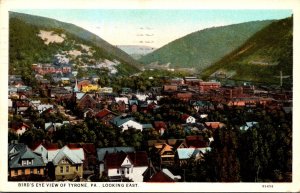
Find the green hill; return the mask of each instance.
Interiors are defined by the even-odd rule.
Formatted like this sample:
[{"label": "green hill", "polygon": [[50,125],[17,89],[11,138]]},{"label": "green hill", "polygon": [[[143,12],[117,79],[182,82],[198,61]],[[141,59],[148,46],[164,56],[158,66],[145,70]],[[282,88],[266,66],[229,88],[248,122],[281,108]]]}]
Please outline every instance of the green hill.
[{"label": "green hill", "polygon": [[[293,18],[291,17],[281,20],[275,21],[254,35],[241,46],[239,48],[232,52],[216,63],[203,71],[203,77],[206,78],[214,74],[224,73],[235,79],[247,80],[271,83],[279,83],[279,79],[278,77],[281,70],[283,75],[293,75]],[[292,83],[292,77],[285,79],[285,83],[291,85]]]},{"label": "green hill", "polygon": [[142,59],[138,60],[145,64],[156,62],[159,64],[163,64],[170,63],[170,67],[175,67],[196,68],[201,70],[207,67],[216,62],[240,46],[249,38],[255,33],[263,28],[273,21],[253,21],[255,22],[250,22],[219,27],[210,28],[195,32],[174,41],[141,58]]},{"label": "green hill", "polygon": [[[62,22],[52,19],[13,12],[9,12],[9,47],[10,71],[21,66],[25,67],[25,66],[29,67],[33,63],[43,63],[52,62],[54,55],[65,51],[78,50],[84,52],[84,49],[80,48],[80,44],[90,47],[93,51],[93,55],[83,54],[81,58],[75,58],[73,63],[88,62],[94,60],[94,61],[107,59],[111,61],[116,60],[122,64],[117,67],[121,74],[131,74],[139,71],[138,69],[139,63],[123,51],[110,44],[94,34],[90,32],[72,24]],[[42,39],[38,36],[41,31],[51,31],[55,34],[60,35],[66,35],[64,43],[49,43],[47,46]]]}]

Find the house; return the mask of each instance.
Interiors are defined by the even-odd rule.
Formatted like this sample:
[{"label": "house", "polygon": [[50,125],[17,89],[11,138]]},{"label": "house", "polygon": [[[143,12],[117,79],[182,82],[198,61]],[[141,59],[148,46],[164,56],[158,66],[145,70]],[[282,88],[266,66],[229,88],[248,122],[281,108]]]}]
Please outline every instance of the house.
[{"label": "house", "polygon": [[118,104],[118,102],[122,101],[127,105],[129,105],[129,99],[126,97],[115,97],[115,100]]},{"label": "house", "polygon": [[84,94],[77,104],[78,107],[83,110],[86,109],[90,108],[91,109],[97,108],[96,107],[97,102],[94,98],[87,94]]},{"label": "house", "polygon": [[28,109],[30,105],[28,100],[20,100],[14,101],[13,99],[13,108],[15,112],[15,114],[24,114],[24,112]]},{"label": "house", "polygon": [[83,168],[83,173],[89,175],[95,172],[94,171],[94,170],[97,164],[97,160],[96,151],[95,145],[92,143],[70,143],[67,145],[71,150],[78,149],[82,148],[84,153]]},{"label": "house", "polygon": [[61,123],[57,122],[59,123],[47,122],[44,127],[45,127],[45,131],[49,134],[51,134],[56,131],[56,129],[62,126],[64,124],[62,123]]},{"label": "house", "polygon": [[201,148],[208,147],[209,143],[209,141],[204,139],[205,138],[201,135],[197,135],[193,136],[186,136],[186,141],[187,147],[192,148]]},{"label": "house", "polygon": [[88,84],[86,85],[82,85],[81,91],[85,93],[90,92],[95,92],[99,91],[99,86],[96,84]]},{"label": "house", "polygon": [[114,119],[117,115],[117,114],[111,111],[106,108],[103,109],[96,114],[95,117],[102,122],[102,123],[107,124]]},{"label": "house", "polygon": [[101,92],[99,93],[113,93],[113,88],[111,87],[101,87],[99,91]]},{"label": "house", "polygon": [[197,112],[207,110],[214,110],[214,106],[211,102],[207,101],[201,101],[199,100],[192,103],[192,104],[195,110],[196,108]]},{"label": "house", "polygon": [[40,114],[46,111],[47,110],[53,109],[54,106],[51,104],[39,104],[37,107],[37,109]]},{"label": "house", "polygon": [[62,147],[64,148],[53,150],[48,150],[48,162],[52,162],[54,166],[55,178],[57,180],[70,180],[75,178],[76,177],[80,177],[80,179],[83,175],[83,161],[85,160],[83,148],[72,148],[72,149],[67,146]]},{"label": "house", "polygon": [[184,101],[189,101],[192,97],[193,94],[190,92],[177,92],[179,93],[175,93],[177,94],[175,95],[177,99]]},{"label": "house", "polygon": [[145,130],[149,130],[154,128],[152,124],[148,123],[149,124],[142,124],[142,129]]},{"label": "house", "polygon": [[211,82],[200,81],[199,84],[199,88],[200,92],[206,92],[212,90],[216,90],[220,88],[221,87],[221,83],[219,82],[215,82],[211,81]]},{"label": "house", "polygon": [[220,122],[205,122],[205,126],[208,128],[213,130],[213,131],[219,128],[225,127],[225,124]]},{"label": "house", "polygon": [[121,94],[125,95],[128,94],[132,93],[132,89],[131,88],[123,87],[121,90]]},{"label": "house", "polygon": [[258,122],[253,121],[251,122],[246,122],[246,124],[240,127],[240,130],[246,131],[247,130],[254,127],[254,126],[258,125]]},{"label": "house", "polygon": [[176,92],[178,90],[178,86],[176,85],[164,85],[163,87],[163,91],[166,92]]},{"label": "house", "polygon": [[24,144],[10,144],[8,150],[9,154],[8,155],[8,169],[9,175],[10,177],[14,177],[23,175],[27,175],[34,174],[44,176],[45,167],[45,163],[43,161],[42,157],[38,155],[35,153]]},{"label": "house", "polygon": [[82,80],[78,82],[77,85],[74,85],[78,87],[75,89],[77,89],[81,91],[83,87],[87,86],[91,84],[91,81],[87,80]]},{"label": "house", "polygon": [[203,155],[212,150],[211,149],[210,147],[199,148],[191,147],[189,148],[183,148],[177,149],[175,159],[176,161],[180,166],[185,165],[189,162],[188,161],[192,159],[193,161],[198,162],[203,160]]},{"label": "house", "polygon": [[155,121],[154,123],[154,127],[156,131],[161,135],[159,136],[162,136],[167,128],[167,126],[165,122],[161,121]]},{"label": "house", "polygon": [[103,174],[104,170],[104,159],[106,154],[116,153],[119,152],[123,152],[128,153],[133,152],[135,151],[134,147],[109,147],[105,148],[97,148],[97,157],[99,164],[100,162],[99,168],[100,178]]},{"label": "house", "polygon": [[151,176],[149,180],[145,181],[148,182],[165,182],[169,183],[172,182],[176,182],[181,179],[181,176],[176,176],[169,171],[169,170],[165,168],[160,171],[155,173]]},{"label": "house", "polygon": [[159,157],[159,164],[162,165],[170,165],[174,164],[174,158],[175,154],[173,150],[173,147],[165,143],[166,144],[159,144],[155,145],[156,152]]},{"label": "house", "polygon": [[12,124],[10,131],[16,134],[17,135],[21,135],[23,134],[30,128],[26,123],[22,122],[20,123],[18,123]]},{"label": "house", "polygon": [[122,132],[129,129],[129,128],[133,128],[137,130],[141,130],[142,132],[143,128],[142,124],[139,123],[135,121],[133,117],[130,117],[122,115],[121,116],[115,117],[115,118],[111,120],[111,123],[117,127],[122,129]]},{"label": "house", "polygon": [[88,117],[89,118],[95,117],[94,116],[95,113],[94,110],[89,108],[87,109],[83,112],[83,117],[86,118]]},{"label": "house", "polygon": [[146,94],[137,93],[136,95],[135,93],[135,97],[140,101],[146,101],[146,99],[150,96]]},{"label": "house", "polygon": [[195,123],[196,121],[197,120],[193,117],[187,114],[185,114],[181,115],[182,122],[183,120],[185,124],[186,122],[187,124],[190,123]]},{"label": "house", "polygon": [[193,157],[197,157],[195,156],[200,152],[198,151],[194,148],[179,148],[181,149],[177,149],[175,159],[177,163],[181,166],[187,164],[189,160]]},{"label": "house", "polygon": [[126,153],[122,151],[121,152],[106,154],[104,160],[104,170],[110,181],[122,181],[123,179],[127,179],[131,180],[135,182],[143,182],[143,173],[147,170],[148,166],[148,157],[146,152],[145,151],[141,151]]},{"label": "house", "polygon": [[61,81],[63,85],[71,84],[70,83],[70,78],[68,77],[61,77]]}]

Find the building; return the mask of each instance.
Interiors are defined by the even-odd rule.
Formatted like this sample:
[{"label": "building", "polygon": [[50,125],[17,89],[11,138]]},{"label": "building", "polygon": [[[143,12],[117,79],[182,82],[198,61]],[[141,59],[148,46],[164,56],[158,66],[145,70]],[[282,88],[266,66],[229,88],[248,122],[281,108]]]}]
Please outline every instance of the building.
[{"label": "building", "polygon": [[83,163],[85,158],[83,148],[69,148],[68,146],[64,146],[64,147],[60,149],[56,149],[48,150],[48,155],[47,153],[48,161],[49,162],[51,162],[54,166],[55,179],[58,180],[71,180],[77,177],[81,178],[83,175]]},{"label": "building", "polygon": [[24,144],[10,144],[8,148],[8,172],[10,177],[14,177],[18,176],[34,174],[44,176],[45,166],[45,164],[42,158],[42,157],[35,153]]},{"label": "building", "polygon": [[115,117],[115,118],[111,120],[111,123],[117,127],[122,129],[122,132],[129,129],[129,128],[133,128],[137,130],[141,130],[142,132],[143,128],[143,125],[135,121],[133,117],[129,117],[121,115],[122,116]]},{"label": "building", "polygon": [[148,166],[148,157],[146,152],[144,151],[132,152],[126,153],[122,151],[121,152],[113,153],[107,153],[104,158],[104,171],[105,173],[108,177],[110,181],[122,181],[126,179],[131,180],[135,182],[143,182],[143,173],[147,170]]},{"label": "building", "polygon": [[200,92],[206,92],[212,90],[216,90],[220,88],[221,87],[221,83],[219,82],[210,82],[200,81],[199,84],[199,88]]}]

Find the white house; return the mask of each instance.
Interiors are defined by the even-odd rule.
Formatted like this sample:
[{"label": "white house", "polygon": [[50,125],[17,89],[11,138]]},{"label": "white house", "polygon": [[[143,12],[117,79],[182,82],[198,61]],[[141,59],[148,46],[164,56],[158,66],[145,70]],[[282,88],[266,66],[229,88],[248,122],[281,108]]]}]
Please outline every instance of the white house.
[{"label": "white house", "polygon": [[129,103],[129,99],[126,97],[115,97],[115,100],[118,104],[118,102],[123,101],[127,106]]},{"label": "white house", "polygon": [[117,153],[106,154],[104,160],[104,168],[105,172],[110,180],[111,181],[123,181],[124,179],[128,179],[133,181],[136,182],[143,182],[143,173],[147,170],[148,166],[148,157],[146,152],[145,151],[135,152],[126,153],[122,151]]},{"label": "white house", "polygon": [[195,123],[196,121],[196,119],[192,116],[186,115],[188,114],[183,114],[181,118],[182,118],[183,121],[185,121],[185,123]]},{"label": "white house", "polygon": [[145,94],[142,94],[138,93],[134,96],[136,96],[138,100],[142,101],[146,101],[146,100],[149,96]]},{"label": "white house", "polygon": [[116,126],[123,129],[121,130],[123,131],[128,130],[130,128],[135,128],[137,130],[141,130],[142,132],[143,126],[143,125],[135,121],[133,117],[117,116],[119,117],[115,117],[112,121],[112,123]]},{"label": "white house", "polygon": [[38,109],[39,113],[42,113],[47,110],[51,108],[53,109],[54,106],[50,104],[39,104],[37,107],[37,111]]}]

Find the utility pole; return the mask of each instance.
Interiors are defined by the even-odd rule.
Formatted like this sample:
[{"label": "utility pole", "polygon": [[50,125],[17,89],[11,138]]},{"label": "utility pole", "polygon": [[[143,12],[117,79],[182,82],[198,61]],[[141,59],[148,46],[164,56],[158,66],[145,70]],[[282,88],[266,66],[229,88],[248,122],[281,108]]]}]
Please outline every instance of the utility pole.
[{"label": "utility pole", "polygon": [[280,76],[275,76],[276,78],[280,78],[280,88],[282,88],[283,83],[283,79],[288,78],[291,76],[289,75],[283,76],[282,71],[281,69],[280,72]]}]

